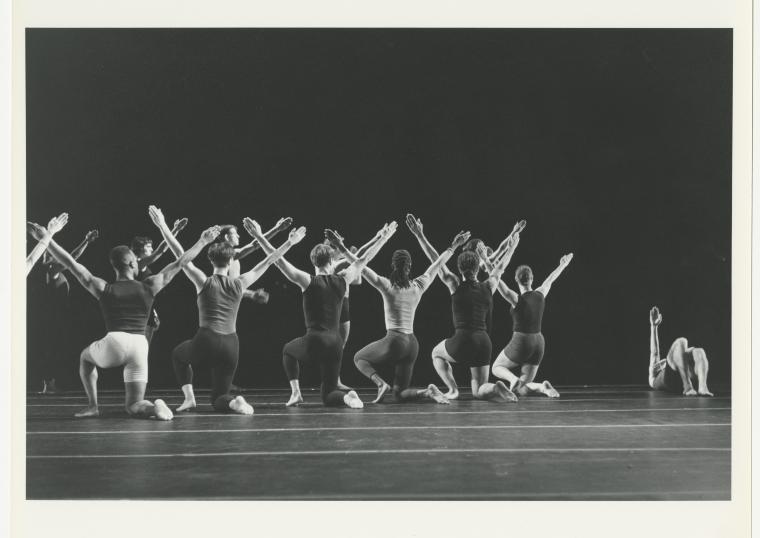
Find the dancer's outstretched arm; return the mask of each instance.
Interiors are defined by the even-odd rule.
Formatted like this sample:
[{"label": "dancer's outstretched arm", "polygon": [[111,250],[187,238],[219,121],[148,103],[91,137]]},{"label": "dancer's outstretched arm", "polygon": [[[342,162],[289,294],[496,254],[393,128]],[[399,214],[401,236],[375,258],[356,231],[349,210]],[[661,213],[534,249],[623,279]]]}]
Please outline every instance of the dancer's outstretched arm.
[{"label": "dancer's outstretched arm", "polygon": [[[166,224],[165,219],[161,210],[152,204],[149,208],[149,215],[154,224],[158,227],[168,247],[178,260],[183,255],[184,250],[176,238],[171,232]],[[201,290],[208,276],[190,261],[183,266],[183,270],[195,287],[198,292]]]},{"label": "dancer's outstretched arm", "polygon": [[[424,235],[422,222],[412,214],[407,214],[406,219],[406,223],[412,233],[417,239],[423,251],[432,263],[440,256]],[[440,267],[438,272],[438,276],[453,295],[459,285],[459,279],[445,264]]]},{"label": "dancer's outstretched arm", "polygon": [[[267,240],[271,240],[276,235],[282,231],[286,230],[292,226],[293,220],[290,216],[285,218],[282,218],[269,230],[264,234]],[[255,239],[248,244],[235,251],[235,259],[241,259],[247,256],[256,250],[261,249],[259,242]]]},{"label": "dancer's outstretched arm", "polygon": [[341,274],[348,284],[356,280],[365,268],[367,263],[373,259],[384,245],[397,230],[397,224],[395,221],[383,226],[376,236],[377,240],[373,239],[374,244],[367,248],[365,252],[360,256],[355,255],[348,250],[343,243],[343,239],[337,232],[327,229],[325,232],[326,238],[337,245],[339,249],[352,264]]},{"label": "dancer's outstretched arm", "polygon": [[432,281],[442,268],[453,255],[455,251],[469,240],[471,233],[463,231],[456,235],[450,247],[443,251],[433,263],[427,269],[424,274],[428,283]]},{"label": "dancer's outstretched arm", "polygon": [[[500,276],[497,286],[497,288],[504,299],[513,306],[516,306],[520,296],[508,286]],[[519,232],[513,235],[511,233],[505,241],[507,248],[503,253],[502,258],[506,256],[507,262],[505,268],[508,264],[519,242],[520,238]],[[488,256],[484,246],[480,245],[477,252],[489,275],[493,270],[496,264]]]},{"label": "dancer's outstretched arm", "polygon": [[565,255],[561,258],[559,266],[554,270],[536,290],[541,292],[545,296],[547,296],[553,283],[569,264],[573,257],[573,253],[570,253]]},{"label": "dancer's outstretched arm", "polygon": [[47,242],[47,251],[62,265],[69,270],[85,289],[95,297],[99,299],[106,285],[106,281],[100,278],[93,276],[90,271],[80,264],[64,249],[52,240],[52,235],[50,231],[36,223],[28,222],[27,227],[30,234],[38,240]]},{"label": "dancer's outstretched arm", "polygon": [[[502,281],[501,277],[510,261],[518,243],[519,243],[519,233],[516,233],[510,240],[506,250],[501,258],[497,259],[489,273],[489,277],[488,281],[492,293],[499,288]],[[484,253],[482,251],[478,253],[482,257]],[[511,304],[516,304],[516,300],[515,302]]]},{"label": "dancer's outstretched arm", "polygon": [[[55,233],[61,230],[66,224],[68,220],[68,213],[62,213],[61,215],[52,218],[48,223],[47,230],[49,233],[47,238],[40,240],[36,246],[32,250],[27,257],[26,262],[26,274],[28,275],[31,270],[39,259],[47,249],[50,241]],[[36,237],[33,232],[35,227],[30,227],[30,225],[35,223],[27,223],[27,232]]]},{"label": "dancer's outstretched arm", "polygon": [[660,359],[660,352],[658,332],[659,325],[662,321],[662,317],[658,309],[655,305],[650,311],[650,358],[648,374],[650,388],[652,386],[656,377],[664,366],[666,361]]},{"label": "dancer's outstretched arm", "polygon": [[492,254],[489,258],[493,263],[500,258],[505,254],[508,249],[510,245],[510,239],[514,240],[514,237],[519,235],[526,226],[526,220],[521,220],[516,223],[513,228],[509,235],[505,238],[496,250]]},{"label": "dancer's outstretched arm", "polygon": [[[153,250],[151,254],[142,258],[138,262],[140,268],[146,267],[154,263],[168,250],[169,246],[164,238],[161,243]],[[176,237],[186,226],[188,222],[188,218],[182,218],[175,221],[171,230],[171,234]]]},{"label": "dancer's outstretched arm", "polygon": [[[347,260],[351,263],[355,262],[381,239],[383,230],[388,226],[386,225],[368,242],[355,252],[351,252],[345,245],[343,237],[335,231],[330,229],[324,229],[325,237],[335,249],[342,253]],[[389,281],[376,273],[371,269],[365,265],[362,272],[362,276],[366,277],[372,286],[381,291],[389,289],[390,285]]]},{"label": "dancer's outstretched arm", "polygon": [[[144,283],[151,288],[154,295],[169,283],[180,270],[194,259],[203,249],[207,245],[214,241],[221,231],[221,227],[217,225],[209,228],[203,231],[199,239],[190,249],[185,252],[174,261],[163,268],[160,272],[145,279]],[[167,236],[167,243],[170,241]]]},{"label": "dancer's outstretched arm", "polygon": [[[311,282],[311,275],[298,269],[289,262],[282,256],[273,263],[283,274],[286,278],[300,287],[304,292]],[[264,236],[260,236],[259,241],[262,248],[267,255],[273,254],[276,250]],[[249,234],[253,235],[257,223],[248,217],[243,219],[243,226]]]},{"label": "dancer's outstretched arm", "polygon": [[[269,253],[267,257],[253,268],[239,277],[241,280],[244,288],[248,288],[251,285],[274,263],[278,260],[293,246],[298,243],[305,237],[306,231],[306,227],[302,227],[290,231],[288,240],[273,252]],[[267,240],[257,223],[253,220],[251,233],[258,239],[262,236],[265,241]]]},{"label": "dancer's outstretched arm", "polygon": [[[73,249],[70,254],[76,260],[81,256],[86,249],[90,242],[94,242],[98,237],[98,230],[91,230],[86,235],[82,242]],[[54,276],[66,270],[62,265],[53,259],[48,264]]]}]

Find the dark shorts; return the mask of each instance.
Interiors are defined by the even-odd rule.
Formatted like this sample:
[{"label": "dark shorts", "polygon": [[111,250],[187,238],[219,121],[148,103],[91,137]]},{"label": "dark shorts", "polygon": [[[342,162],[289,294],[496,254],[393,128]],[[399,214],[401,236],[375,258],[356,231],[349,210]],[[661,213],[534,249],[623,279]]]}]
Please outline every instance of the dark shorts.
[{"label": "dark shorts", "polygon": [[655,378],[652,384],[652,388],[655,390],[659,390],[672,393],[681,394],[683,393],[683,386],[681,378],[678,372],[672,368],[666,363],[664,367]]},{"label": "dark shorts", "polygon": [[504,349],[503,352],[510,361],[518,364],[539,365],[543,358],[545,349],[545,340],[542,333],[530,333],[514,332],[510,341]]},{"label": "dark shorts", "polygon": [[490,365],[491,360],[492,344],[489,336],[487,332],[482,330],[474,331],[461,329],[457,329],[454,336],[446,340],[444,344],[447,352],[457,363],[469,367],[477,367]]}]

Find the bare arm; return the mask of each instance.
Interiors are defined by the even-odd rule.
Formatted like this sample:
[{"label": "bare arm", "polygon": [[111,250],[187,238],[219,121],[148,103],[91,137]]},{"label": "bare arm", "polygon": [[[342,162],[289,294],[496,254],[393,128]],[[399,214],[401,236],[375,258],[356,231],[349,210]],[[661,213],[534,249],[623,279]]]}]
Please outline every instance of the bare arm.
[{"label": "bare arm", "polygon": [[[421,221],[411,214],[408,214],[406,218],[407,225],[412,233],[417,239],[423,251],[432,263],[439,257],[438,253],[425,237]],[[449,291],[453,294],[459,285],[459,278],[444,264],[439,268],[438,275],[442,282],[448,287]]]},{"label": "bare arm", "polygon": [[[62,229],[68,221],[68,213],[62,213],[61,215],[52,218],[48,223],[47,230],[49,233],[49,237],[39,240],[38,244],[35,246],[26,258],[26,276],[31,270],[46,250],[53,235]],[[27,232],[35,236],[33,231],[37,231],[35,227],[41,227],[37,224],[27,222]]]},{"label": "bare arm", "polygon": [[[306,290],[311,281],[311,275],[298,269],[289,262],[282,256],[273,263],[283,274],[289,280],[299,286],[302,291]],[[276,250],[263,235],[259,241],[262,248],[268,255],[272,254]],[[243,224],[248,233],[253,235],[253,231],[259,224],[247,217],[243,220]]]},{"label": "bare arm", "polygon": [[567,254],[561,258],[559,266],[550,274],[536,291],[540,291],[544,296],[547,296],[553,283],[569,264],[573,257],[572,253]]},{"label": "bare arm", "polygon": [[[282,218],[269,230],[264,235],[268,241],[270,240],[276,235],[292,226],[293,220],[290,216],[286,218]],[[235,254],[235,259],[242,259],[261,247],[257,239],[255,239],[248,244],[237,250]]]},{"label": "bare arm", "polygon": [[293,246],[301,241],[305,237],[306,231],[306,227],[301,227],[290,232],[288,240],[273,252],[267,255],[267,257],[252,269],[239,277],[241,280],[244,288],[248,288],[251,285],[274,263],[278,260]]},{"label": "bare arm", "polygon": [[352,262],[350,266],[341,274],[346,281],[347,285],[356,280],[365,268],[367,263],[373,259],[388,240],[396,231],[397,227],[397,223],[393,222],[384,226],[378,233],[379,239],[360,256],[356,256],[346,249],[342,239],[339,234],[331,230],[325,230],[326,234],[331,241],[337,240],[341,245],[344,254],[348,260]]},{"label": "bare arm", "polygon": [[470,232],[460,232],[454,239],[450,247],[443,251],[431,265],[427,269],[424,274],[428,279],[432,280],[435,276],[451,257],[457,249],[469,240],[470,236]]},{"label": "bare arm", "polygon": [[[516,306],[519,299],[518,293],[510,289],[504,280],[500,278],[497,284],[497,289],[504,299],[512,306]],[[478,252],[484,264],[487,272],[490,274],[493,269],[495,264],[479,251]]]},{"label": "bare arm", "polygon": [[[183,248],[168,228],[161,210],[154,206],[149,206],[149,214],[151,219],[159,229],[169,249],[173,252],[174,256],[178,259],[185,253]],[[195,266],[191,261],[183,266],[183,270],[195,287],[197,292],[201,290],[207,278],[206,274]]]},{"label": "bare arm", "polygon": [[652,386],[656,377],[665,365],[666,360],[660,360],[660,351],[658,333],[659,324],[661,323],[662,317],[657,307],[655,305],[650,311],[650,358],[648,375],[650,388]]},{"label": "bare arm", "polygon": [[[160,244],[155,248],[151,254],[140,259],[139,264],[141,268],[149,266],[156,262],[167,250],[169,247],[165,238],[164,238]],[[183,218],[175,221],[171,233],[175,237],[179,232],[185,228],[188,222],[188,218]]]},{"label": "bare arm", "polygon": [[490,256],[490,260],[493,261],[497,260],[503,256],[509,248],[510,244],[510,239],[514,240],[515,236],[520,234],[527,224],[525,220],[521,220],[516,223],[513,228],[509,235],[504,239],[494,253]]},{"label": "bare arm", "polygon": [[218,226],[214,226],[204,231],[197,242],[188,250],[181,255],[178,259],[164,267],[159,273],[145,279],[145,283],[150,287],[154,295],[156,294],[172,280],[180,270],[194,259],[203,249],[207,245],[212,242],[219,234],[222,229]]},{"label": "bare arm", "polygon": [[46,240],[48,243],[47,250],[62,266],[69,270],[85,289],[96,298],[100,298],[105,288],[106,284],[104,280],[94,276],[85,267],[80,264],[64,249],[57,244],[52,238],[51,234],[46,229],[39,225],[34,223],[28,223],[28,227],[32,235],[39,240]]},{"label": "bare arm", "polygon": [[[489,272],[489,284],[493,293],[496,289],[502,288],[501,283],[503,283],[501,278],[507,266],[511,260],[513,254],[519,242],[520,237],[518,232],[508,238],[508,245],[502,257],[496,260]],[[506,294],[510,297],[504,297],[514,306],[517,302],[518,296],[514,292]],[[481,259],[487,258],[482,247],[478,252]],[[512,292],[504,285],[507,291]]]}]

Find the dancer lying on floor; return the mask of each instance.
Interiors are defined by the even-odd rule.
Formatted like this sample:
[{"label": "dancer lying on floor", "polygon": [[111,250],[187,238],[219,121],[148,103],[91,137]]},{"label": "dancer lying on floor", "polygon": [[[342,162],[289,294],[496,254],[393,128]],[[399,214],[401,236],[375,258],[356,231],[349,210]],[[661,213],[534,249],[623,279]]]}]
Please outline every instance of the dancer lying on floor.
[{"label": "dancer lying on floor", "polygon": [[[361,257],[354,262],[340,275],[335,275],[332,268],[335,258],[332,247],[321,242],[312,249],[310,256],[315,272],[314,276],[298,269],[283,258],[276,263],[279,270],[292,282],[299,286],[303,293],[303,309],[307,330],[306,334],[287,343],[283,349],[283,365],[291,387],[291,396],[286,405],[295,405],[303,401],[299,382],[300,364],[319,364],[321,371],[321,397],[324,405],[333,406],[345,405],[352,408],[363,408],[363,403],[354,390],[346,392],[339,390],[337,386],[343,346],[339,331],[339,318],[341,306],[347,287],[360,273],[363,268],[395,232],[397,224],[393,223],[383,229],[381,239]],[[273,248],[263,236],[259,238],[260,232],[257,223],[246,217],[244,223],[245,229],[258,240],[266,252],[272,252]]]},{"label": "dancer lying on floor", "polygon": [[[545,301],[553,283],[569,264],[573,257],[571,253],[562,257],[559,265],[536,290],[532,290],[533,276],[531,268],[524,264],[516,269],[515,278],[520,290],[519,295],[508,287],[502,280],[499,285],[499,292],[511,306],[510,311],[513,321],[513,333],[512,338],[493,363],[491,370],[494,376],[509,382],[511,390],[520,395],[527,395],[533,393],[542,394],[554,399],[561,396],[548,380],[538,383],[534,381],[544,354],[545,340],[541,330]],[[481,258],[485,259],[485,253],[481,251]]]},{"label": "dancer lying on floor", "polygon": [[[211,404],[216,412],[253,415],[253,407],[240,395],[234,397],[231,393],[231,385],[239,360],[239,343],[236,327],[237,315],[244,290],[254,283],[266,270],[305,235],[305,228],[292,231],[288,240],[278,249],[274,250],[261,262],[249,271],[235,278],[229,276],[228,271],[234,254],[232,246],[228,242],[215,243],[208,248],[208,257],[214,269],[210,277],[191,263],[186,265],[183,270],[196,288],[199,317],[199,328],[193,339],[182,342],[174,349],[171,356],[176,376],[184,395],[184,402],[177,408],[177,413],[197,407],[193,387],[193,367],[205,360],[210,364],[212,379]],[[167,227],[161,210],[151,205],[149,210],[151,218],[161,232],[175,256],[182,256],[182,247]]]},{"label": "dancer lying on floor", "polygon": [[[369,344],[355,354],[354,361],[359,370],[378,386],[378,394],[373,403],[380,403],[391,387],[375,369],[391,365],[394,370],[392,390],[396,401],[406,401],[422,399],[430,399],[438,403],[445,404],[450,403],[435,385],[431,384],[425,389],[410,388],[412,374],[419,350],[419,345],[413,330],[415,313],[422,296],[432,282],[440,268],[448,261],[455,251],[469,239],[469,232],[461,232],[455,237],[451,247],[447,248],[428,268],[423,274],[410,281],[412,262],[411,256],[407,250],[397,250],[393,253],[389,278],[380,276],[367,266],[362,273],[368,282],[379,291],[383,299],[387,334],[383,339]],[[326,230],[326,235],[348,259],[353,259],[352,255],[344,245],[341,237],[332,230]]]},{"label": "dancer lying on floor", "polygon": [[141,281],[134,280],[138,270],[138,264],[135,254],[126,246],[122,245],[112,248],[109,258],[116,275],[116,281],[109,284],[104,280],[94,276],[51,239],[48,230],[31,222],[34,238],[49,241],[48,249],[55,259],[73,274],[84,288],[99,301],[107,331],[106,336],[84,349],[80,356],[80,376],[88,398],[88,407],[74,415],[78,417],[93,417],[99,414],[97,394],[97,367],[106,368],[122,367],[126,394],[125,407],[129,414],[136,417],[169,420],[173,418],[172,412],[160,398],[152,403],[144,398],[148,377],[148,344],[145,334],[148,317],[156,294],[168,284],[178,272],[219,234],[218,228],[210,228],[204,231],[196,244],[176,261],[168,265],[158,273]]},{"label": "dancer lying on floor", "polygon": [[[498,283],[517,245],[517,241],[512,241],[503,256],[497,260],[486,281],[478,282],[477,277],[481,260],[475,252],[467,251],[461,253],[456,260],[460,276],[455,275],[444,264],[437,274],[450,290],[455,333],[452,337],[441,342],[433,349],[432,356],[435,369],[448,388],[448,392],[443,395],[450,399],[459,398],[459,390],[453,374],[452,364],[457,363],[469,367],[471,374],[471,390],[474,398],[506,402],[516,400],[515,396],[501,381],[489,384],[488,379],[492,345],[487,330],[487,318]],[[431,261],[435,260],[434,251],[424,235],[422,222],[410,214],[407,218],[407,225],[418,240],[423,250]]]},{"label": "dancer lying on floor", "polygon": [[[662,317],[658,309],[655,305],[650,311],[650,347],[649,384],[651,388],[667,392],[680,393],[689,396],[701,395],[706,396],[713,396],[707,386],[707,377],[709,366],[705,351],[701,348],[688,346],[687,338],[681,337],[677,338],[671,346],[665,359],[660,359],[658,328],[662,321]],[[695,383],[698,390],[693,389]]]}]

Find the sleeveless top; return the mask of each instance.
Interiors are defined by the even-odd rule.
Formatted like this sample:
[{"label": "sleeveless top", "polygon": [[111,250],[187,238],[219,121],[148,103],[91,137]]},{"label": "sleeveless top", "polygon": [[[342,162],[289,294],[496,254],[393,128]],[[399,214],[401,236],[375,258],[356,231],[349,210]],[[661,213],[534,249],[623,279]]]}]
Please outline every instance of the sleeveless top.
[{"label": "sleeveless top", "polygon": [[513,331],[525,333],[540,333],[545,303],[545,296],[539,291],[528,291],[519,296],[517,304],[511,308],[511,313],[513,320]]},{"label": "sleeveless top", "polygon": [[311,277],[311,282],[303,293],[303,307],[306,329],[322,331],[338,331],[342,303],[346,292],[346,282],[343,277],[335,275],[316,275]]},{"label": "sleeveless top", "polygon": [[230,334],[236,332],[236,321],[239,308],[243,295],[244,289],[240,280],[225,275],[214,274],[207,278],[201,290],[197,296],[197,303],[199,314],[199,327],[205,328],[221,334]]},{"label": "sleeveless top", "polygon": [[488,327],[487,321],[492,308],[493,296],[488,282],[475,282],[467,280],[461,283],[451,297],[454,325],[456,329],[476,331],[486,331]]},{"label": "sleeveless top", "polygon": [[144,334],[152,305],[155,298],[150,288],[142,282],[134,280],[121,280],[106,285],[105,289],[99,300],[100,309],[108,332],[125,332],[135,334]]}]

